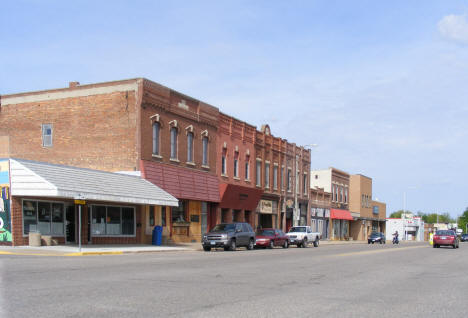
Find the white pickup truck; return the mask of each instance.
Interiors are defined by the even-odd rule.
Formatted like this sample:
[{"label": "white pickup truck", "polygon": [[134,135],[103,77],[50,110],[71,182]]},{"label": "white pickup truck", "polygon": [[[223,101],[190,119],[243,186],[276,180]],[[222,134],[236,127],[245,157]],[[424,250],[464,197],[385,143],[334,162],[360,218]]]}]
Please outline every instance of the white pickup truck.
[{"label": "white pickup truck", "polygon": [[314,247],[318,247],[321,234],[318,232],[313,232],[310,226],[295,226],[290,228],[289,232],[285,234],[288,236],[290,245],[296,245],[297,247],[301,247],[306,248],[309,243],[313,243]]}]

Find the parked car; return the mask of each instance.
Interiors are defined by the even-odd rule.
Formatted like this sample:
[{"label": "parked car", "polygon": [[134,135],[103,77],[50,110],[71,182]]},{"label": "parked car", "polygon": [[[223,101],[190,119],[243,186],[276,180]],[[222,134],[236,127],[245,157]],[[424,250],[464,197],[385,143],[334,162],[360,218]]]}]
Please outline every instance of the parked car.
[{"label": "parked car", "polygon": [[305,248],[308,244],[312,242],[315,248],[319,246],[320,234],[319,232],[313,232],[310,226],[293,226],[286,235],[288,236],[290,245],[296,245],[297,247],[301,247]]},{"label": "parked car", "polygon": [[454,248],[458,248],[459,246],[459,241],[458,237],[455,232],[456,231],[450,230],[438,230],[433,237],[433,246],[434,248],[438,248],[441,246],[451,246]]},{"label": "parked car", "polygon": [[384,244],[386,243],[386,239],[384,233],[380,232],[372,232],[368,239],[368,244],[372,244],[377,243]]},{"label": "parked car", "polygon": [[468,241],[468,234],[462,234],[460,239],[463,243],[464,242]]},{"label": "parked car", "polygon": [[213,248],[218,247],[223,247],[225,251],[229,250],[234,251],[238,246],[243,246],[250,250],[254,249],[255,239],[255,233],[249,223],[235,222],[237,223],[222,223],[217,225],[209,232],[203,235],[202,240],[202,246],[205,251],[209,251]]},{"label": "parked car", "polygon": [[265,247],[272,248],[275,246],[281,246],[284,248],[289,248],[289,239],[287,235],[282,231],[278,229],[266,228],[257,230],[256,235],[256,240],[255,247]]}]

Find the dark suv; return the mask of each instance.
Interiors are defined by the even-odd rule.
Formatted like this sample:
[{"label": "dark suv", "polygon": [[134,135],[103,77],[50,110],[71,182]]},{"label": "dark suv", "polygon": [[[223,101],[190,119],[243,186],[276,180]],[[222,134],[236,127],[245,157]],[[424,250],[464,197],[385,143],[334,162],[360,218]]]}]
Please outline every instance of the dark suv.
[{"label": "dark suv", "polygon": [[234,251],[239,246],[245,246],[249,250],[253,250],[255,243],[255,233],[249,223],[222,223],[217,225],[209,232],[203,235],[202,242],[204,251],[209,251],[215,247],[223,247],[225,251],[229,250]]}]

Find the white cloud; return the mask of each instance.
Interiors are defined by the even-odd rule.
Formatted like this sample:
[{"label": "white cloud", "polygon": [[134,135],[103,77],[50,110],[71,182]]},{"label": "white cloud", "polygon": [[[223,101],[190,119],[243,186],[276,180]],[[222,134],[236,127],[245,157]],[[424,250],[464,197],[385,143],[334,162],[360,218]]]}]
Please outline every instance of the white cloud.
[{"label": "white cloud", "polygon": [[438,29],[442,36],[448,39],[463,43],[468,44],[468,23],[466,15],[447,15],[442,18],[438,23]]}]

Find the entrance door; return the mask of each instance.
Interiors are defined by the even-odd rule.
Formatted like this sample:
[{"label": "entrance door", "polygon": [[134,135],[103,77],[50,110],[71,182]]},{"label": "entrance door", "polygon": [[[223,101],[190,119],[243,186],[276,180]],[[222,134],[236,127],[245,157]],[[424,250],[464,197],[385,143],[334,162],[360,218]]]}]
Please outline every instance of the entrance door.
[{"label": "entrance door", "polygon": [[66,243],[76,243],[75,235],[76,231],[75,229],[76,225],[75,209],[75,205],[67,205],[66,207],[65,205],[66,223]]}]

